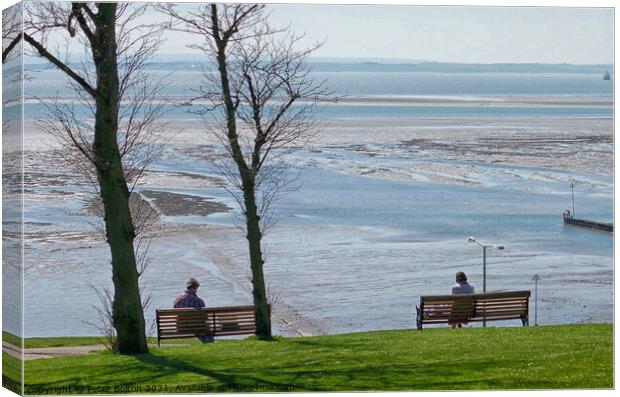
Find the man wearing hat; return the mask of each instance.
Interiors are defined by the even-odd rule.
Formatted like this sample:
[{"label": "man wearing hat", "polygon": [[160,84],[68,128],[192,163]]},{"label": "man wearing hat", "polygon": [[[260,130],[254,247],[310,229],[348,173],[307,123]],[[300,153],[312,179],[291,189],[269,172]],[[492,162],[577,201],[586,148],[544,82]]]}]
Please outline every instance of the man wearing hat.
[{"label": "man wearing hat", "polygon": [[[194,278],[190,278],[186,283],[186,291],[178,295],[173,304],[173,308],[204,308],[205,304],[204,300],[197,296],[197,290],[200,285],[198,281]],[[207,343],[214,342],[213,336],[200,336],[199,338],[203,343]]]},{"label": "man wearing hat", "polygon": [[183,293],[178,295],[174,302],[173,307],[176,308],[187,308],[185,307],[202,308],[206,306],[204,300],[198,297],[197,294],[198,287],[200,286],[199,282],[194,278],[190,278],[186,283],[186,291]]}]

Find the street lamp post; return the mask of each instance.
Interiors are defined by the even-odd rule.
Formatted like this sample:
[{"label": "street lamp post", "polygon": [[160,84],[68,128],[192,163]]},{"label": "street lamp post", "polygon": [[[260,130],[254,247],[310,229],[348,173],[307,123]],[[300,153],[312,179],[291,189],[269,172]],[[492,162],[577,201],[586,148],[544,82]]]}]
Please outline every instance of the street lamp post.
[{"label": "street lamp post", "polygon": [[535,326],[538,326],[537,319],[537,311],[538,313],[537,306],[538,298],[537,289],[538,281],[542,280],[538,274],[535,274],[532,280],[535,282]]},{"label": "street lamp post", "polygon": [[570,188],[571,186],[572,204],[572,208],[573,212],[572,213],[572,217],[575,217],[575,206],[574,195],[574,191],[575,183],[573,182],[571,182]]},{"label": "street lamp post", "polygon": [[482,244],[483,252],[483,293],[486,293],[486,252],[487,246],[483,245]]},{"label": "street lamp post", "polygon": [[[472,236],[471,236],[469,237],[468,238],[468,242],[478,244],[483,250],[483,293],[486,293],[486,262],[487,264],[486,258],[487,248],[494,248],[499,250],[503,250],[505,246],[501,245],[489,245],[483,244],[476,240],[476,238]],[[486,327],[486,322],[483,318],[483,327]]]}]

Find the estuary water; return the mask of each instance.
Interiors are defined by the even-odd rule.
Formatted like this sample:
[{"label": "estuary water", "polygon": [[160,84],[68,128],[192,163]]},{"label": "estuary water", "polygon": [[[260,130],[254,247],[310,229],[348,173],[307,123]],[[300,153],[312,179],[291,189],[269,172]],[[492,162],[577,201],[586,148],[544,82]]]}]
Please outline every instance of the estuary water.
[{"label": "estuary water", "polygon": [[[570,183],[575,183],[576,216],[605,221],[613,221],[613,111],[612,84],[597,74],[495,73],[316,72],[343,98],[341,103],[321,106],[318,115],[323,127],[316,143],[280,157],[297,186],[274,204],[275,223],[265,236],[266,276],[276,311],[274,322],[276,332],[285,335],[333,333],[415,327],[414,307],[420,295],[448,293],[457,271],[465,271],[478,291],[482,289],[482,249],[466,240],[471,235],[484,243],[505,245],[504,251],[488,250],[487,290],[533,289],[532,276],[539,273],[539,324],[613,321],[613,235],[563,226],[561,212],[572,207]],[[189,276],[201,280],[201,291],[209,305],[247,304],[251,302],[247,255],[243,233],[237,229],[240,213],[213,161],[222,153],[216,141],[206,136],[200,120],[185,106],[171,106],[167,117],[178,135],[162,144],[164,155],[151,165],[146,178],[135,191],[159,211],[159,229],[150,246],[150,265],[143,278],[154,302],[145,315],[150,323],[156,307],[168,307]],[[91,226],[101,223],[92,211],[92,189],[58,162],[49,162],[59,147],[32,122],[44,113],[44,106],[32,98],[25,107],[26,220],[25,309],[25,336],[78,335],[97,334],[95,309],[99,303],[89,284],[100,288],[111,287],[109,256],[103,237]],[[53,96],[71,102],[55,71],[38,71],[28,83],[29,91],[38,97]],[[174,72],[168,94],[176,98],[189,97],[201,74],[195,71]],[[207,212],[205,201],[223,205]],[[497,325],[519,325],[511,320]]]}]

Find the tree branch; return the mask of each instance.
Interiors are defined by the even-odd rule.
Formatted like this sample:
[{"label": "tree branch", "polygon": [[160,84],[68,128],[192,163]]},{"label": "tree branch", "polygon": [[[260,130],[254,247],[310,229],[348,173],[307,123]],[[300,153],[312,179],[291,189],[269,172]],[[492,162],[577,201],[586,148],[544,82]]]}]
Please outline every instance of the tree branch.
[{"label": "tree branch", "polygon": [[81,3],[83,9],[94,22],[96,15],[89,6],[88,3]]},{"label": "tree branch", "polygon": [[25,41],[26,41],[36,49],[40,56],[45,58],[64,72],[83,88],[94,98],[97,92],[87,81],[75,72],[68,66],[53,55],[47,51],[47,49],[40,43],[29,35],[25,33],[23,35]]},{"label": "tree branch", "polygon": [[93,44],[94,35],[87,22],[81,9],[85,6],[83,3],[72,3],[72,14],[77,20],[80,26],[80,27],[91,44]]},{"label": "tree branch", "polygon": [[4,63],[12,50],[19,42],[21,39],[22,34],[21,33],[16,36],[3,51],[2,56],[2,63]]}]

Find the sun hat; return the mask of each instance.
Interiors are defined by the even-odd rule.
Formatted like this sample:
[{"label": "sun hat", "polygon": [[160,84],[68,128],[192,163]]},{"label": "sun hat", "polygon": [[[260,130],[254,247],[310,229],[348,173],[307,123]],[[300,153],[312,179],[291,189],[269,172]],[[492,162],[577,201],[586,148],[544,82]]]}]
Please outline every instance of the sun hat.
[{"label": "sun hat", "polygon": [[186,283],[186,287],[189,288],[198,288],[200,285],[198,281],[194,278],[192,276]]}]

